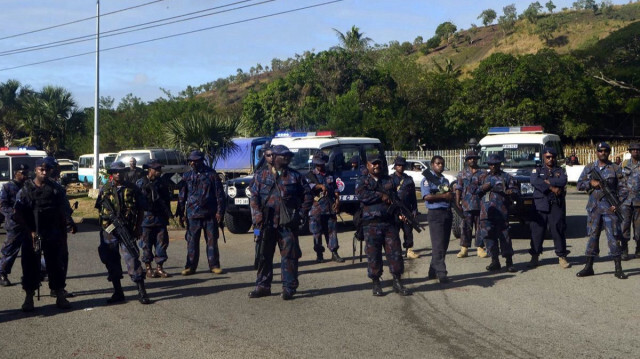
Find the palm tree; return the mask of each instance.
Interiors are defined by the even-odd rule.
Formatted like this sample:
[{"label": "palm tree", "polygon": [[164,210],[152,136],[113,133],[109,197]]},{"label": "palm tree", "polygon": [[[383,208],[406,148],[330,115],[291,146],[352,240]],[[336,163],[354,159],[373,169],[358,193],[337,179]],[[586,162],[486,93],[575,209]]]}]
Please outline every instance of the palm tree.
[{"label": "palm tree", "polygon": [[364,37],[364,33],[361,33],[359,28],[353,25],[351,29],[344,34],[337,29],[333,28],[334,31],[338,37],[341,46],[335,47],[338,49],[345,50],[351,52],[357,52],[366,50],[369,46],[369,43],[374,40],[368,37]]},{"label": "palm tree", "polygon": [[45,86],[41,92],[28,94],[24,99],[23,103],[24,117],[20,127],[25,132],[26,136],[15,140],[16,143],[29,146],[36,146],[40,145],[48,154],[55,155],[61,148],[65,141],[68,122],[75,116],[79,116],[79,111],[75,102],[72,97],[71,93],[62,87],[49,86]]},{"label": "palm tree", "polygon": [[22,86],[18,80],[8,80],[5,82],[0,84],[0,133],[2,137],[3,145],[8,146],[13,145],[14,138],[18,136],[22,107],[21,100],[33,91],[27,86]]},{"label": "palm tree", "polygon": [[192,150],[199,150],[204,152],[208,163],[214,166],[219,158],[224,159],[239,149],[232,139],[239,132],[240,126],[240,120],[232,118],[223,118],[205,114],[197,116],[192,116],[186,119],[181,119],[177,118],[167,123],[164,131],[166,144],[170,147],[176,148],[185,153]]}]

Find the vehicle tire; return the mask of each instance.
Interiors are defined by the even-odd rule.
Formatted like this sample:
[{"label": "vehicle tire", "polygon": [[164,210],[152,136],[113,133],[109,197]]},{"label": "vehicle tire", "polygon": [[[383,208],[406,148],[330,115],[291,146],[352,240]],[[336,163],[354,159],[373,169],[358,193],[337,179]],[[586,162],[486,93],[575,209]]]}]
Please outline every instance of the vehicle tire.
[{"label": "vehicle tire", "polygon": [[248,232],[252,225],[251,217],[248,215],[237,213],[239,214],[232,214],[228,212],[224,214],[224,224],[228,231],[234,234],[240,234]]},{"label": "vehicle tire", "polygon": [[461,231],[462,218],[458,215],[456,211],[452,211],[453,213],[452,229],[452,233],[456,239],[460,239],[462,230]]}]

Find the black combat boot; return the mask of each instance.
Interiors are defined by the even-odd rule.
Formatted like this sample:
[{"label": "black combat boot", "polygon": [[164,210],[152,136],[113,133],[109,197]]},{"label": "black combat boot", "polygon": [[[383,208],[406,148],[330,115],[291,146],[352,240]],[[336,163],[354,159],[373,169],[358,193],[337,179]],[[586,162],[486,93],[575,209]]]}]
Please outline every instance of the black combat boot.
[{"label": "black combat boot", "polygon": [[626,279],[629,277],[624,273],[623,273],[621,265],[621,258],[619,257],[614,257],[615,271],[614,276],[618,278],[619,279]]},{"label": "black combat boot", "polygon": [[111,281],[114,288],[114,292],[110,299],[106,299],[108,304],[112,304],[116,303],[123,302],[125,301],[125,297],[121,284],[120,279],[115,279]]},{"label": "black combat boot", "polygon": [[594,261],[594,256],[587,256],[587,260],[584,268],[576,274],[578,278],[579,277],[585,277],[594,275],[593,265]]},{"label": "black combat boot", "polygon": [[622,241],[621,244],[621,252],[622,250],[621,256],[621,260],[626,261],[627,261],[631,258],[629,256],[628,241]]},{"label": "black combat boot", "polygon": [[411,292],[402,284],[400,276],[394,276],[393,283],[393,287],[394,291],[402,296],[406,296],[411,295]]},{"label": "black combat boot", "polygon": [[272,295],[270,289],[266,289],[261,287],[258,287],[252,291],[248,294],[249,298],[258,298],[268,296]]},{"label": "black combat boot", "polygon": [[539,264],[539,257],[536,253],[536,255],[532,255],[531,259],[527,266],[530,268],[536,268]]},{"label": "black combat boot", "polygon": [[511,256],[507,256],[509,257],[506,257],[506,270],[509,272],[513,273],[517,272],[517,269],[515,267]]},{"label": "black combat boot", "polygon": [[34,309],[34,302],[33,298],[35,294],[35,291],[31,290],[25,290],[25,299],[23,304],[21,308],[23,312],[32,312]]},{"label": "black combat boot", "polygon": [[59,290],[55,290],[56,297],[56,306],[61,309],[69,309],[72,307],[70,302],[66,299],[67,297],[65,293],[66,291],[63,289]]},{"label": "black combat boot", "polygon": [[322,263],[324,259],[323,254],[322,252],[318,252],[317,254],[316,263]]},{"label": "black combat boot", "polygon": [[2,273],[1,275],[0,273],[0,286],[6,287],[7,286],[11,286],[11,283],[8,278],[6,274]]},{"label": "black combat boot", "polygon": [[492,256],[492,259],[491,264],[486,267],[486,270],[489,271],[497,271],[501,269],[501,265],[498,256]]},{"label": "black combat boot", "polygon": [[346,261],[341,257],[339,255],[336,250],[335,252],[332,252],[332,260],[338,263],[342,263]]},{"label": "black combat boot", "polygon": [[143,280],[142,280],[138,282],[137,283],[139,297],[138,299],[141,304],[150,304],[151,302],[147,294]]},{"label": "black combat boot", "polygon": [[640,258],[640,241],[636,241],[635,257],[638,258]]},{"label": "black combat boot", "polygon": [[381,286],[380,280],[377,278],[375,279],[373,279],[373,285],[372,292],[374,296],[383,296],[383,292]]}]

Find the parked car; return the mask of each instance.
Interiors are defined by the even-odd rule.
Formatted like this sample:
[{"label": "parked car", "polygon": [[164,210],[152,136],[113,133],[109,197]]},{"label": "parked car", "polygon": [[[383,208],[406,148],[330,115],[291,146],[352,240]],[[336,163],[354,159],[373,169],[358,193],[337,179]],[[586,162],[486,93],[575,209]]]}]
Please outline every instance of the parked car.
[{"label": "parked car", "polygon": [[[419,191],[421,183],[424,177],[422,174],[425,169],[431,169],[430,160],[407,160],[407,165],[405,169],[405,173],[413,178],[416,189]],[[456,180],[456,176],[449,169],[445,167],[445,172],[442,174],[452,183]],[[395,165],[391,164],[388,166],[389,174],[395,172],[394,166]]]},{"label": "parked car", "polygon": [[77,162],[67,159],[58,159],[59,177],[60,184],[64,186],[71,183],[75,183],[79,181],[78,172],[78,166]]},{"label": "parked car", "polygon": [[182,174],[190,170],[190,168],[183,153],[175,149],[153,148],[142,148],[144,149],[125,150],[118,152],[115,161],[122,161],[127,167],[132,157],[136,159],[137,167],[141,168],[152,159],[158,160],[163,165],[162,172],[162,177],[176,185],[171,189],[177,188],[177,184],[182,180]]}]

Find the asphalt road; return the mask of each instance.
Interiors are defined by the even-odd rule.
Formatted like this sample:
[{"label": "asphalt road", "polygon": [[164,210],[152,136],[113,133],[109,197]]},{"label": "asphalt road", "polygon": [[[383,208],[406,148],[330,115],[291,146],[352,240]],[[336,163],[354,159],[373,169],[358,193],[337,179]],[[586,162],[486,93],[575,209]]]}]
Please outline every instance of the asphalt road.
[{"label": "asphalt road", "polygon": [[[67,289],[78,296],[70,299],[74,309],[65,311],[56,310],[54,298],[46,297],[36,302],[36,311],[30,315],[19,311],[24,296],[19,284],[0,289],[0,358],[121,358],[372,357],[449,358],[638,358],[640,353],[637,337],[640,330],[639,298],[640,258],[622,263],[630,279],[620,281],[613,276],[613,264],[608,257],[601,257],[595,265],[596,276],[578,279],[575,275],[582,265],[567,269],[559,268],[549,240],[539,268],[530,270],[525,266],[529,259],[527,229],[514,225],[517,273],[489,273],[484,270],[489,260],[475,257],[475,248],[467,259],[457,259],[458,243],[453,239],[446,259],[452,283],[442,285],[426,279],[430,251],[428,233],[417,234],[415,245],[422,257],[406,262],[405,280],[415,295],[403,297],[391,292],[390,274],[383,275],[386,296],[373,298],[364,262],[351,263],[351,228],[340,225],[341,254],[349,259],[344,265],[328,262],[316,264],[310,236],[301,237],[303,253],[300,268],[300,289],[294,300],[286,302],[280,299],[279,269],[275,270],[274,295],[268,298],[250,299],[246,296],[254,284],[252,235],[227,235],[227,243],[220,243],[222,263],[226,273],[218,276],[205,271],[207,265],[201,261],[198,274],[187,277],[179,276],[187,252],[182,232],[172,232],[167,269],[175,275],[171,278],[147,280],[147,286],[154,303],[145,307],[137,302],[134,283],[124,279],[128,302],[108,307],[105,302],[112,292],[97,254],[98,236],[95,226],[81,225],[81,232],[70,238],[70,262]],[[573,192],[568,195],[569,243],[572,263],[584,263],[586,195]],[[19,259],[10,278],[18,283],[21,273]],[[603,238],[600,246],[606,254],[606,244]]]}]

